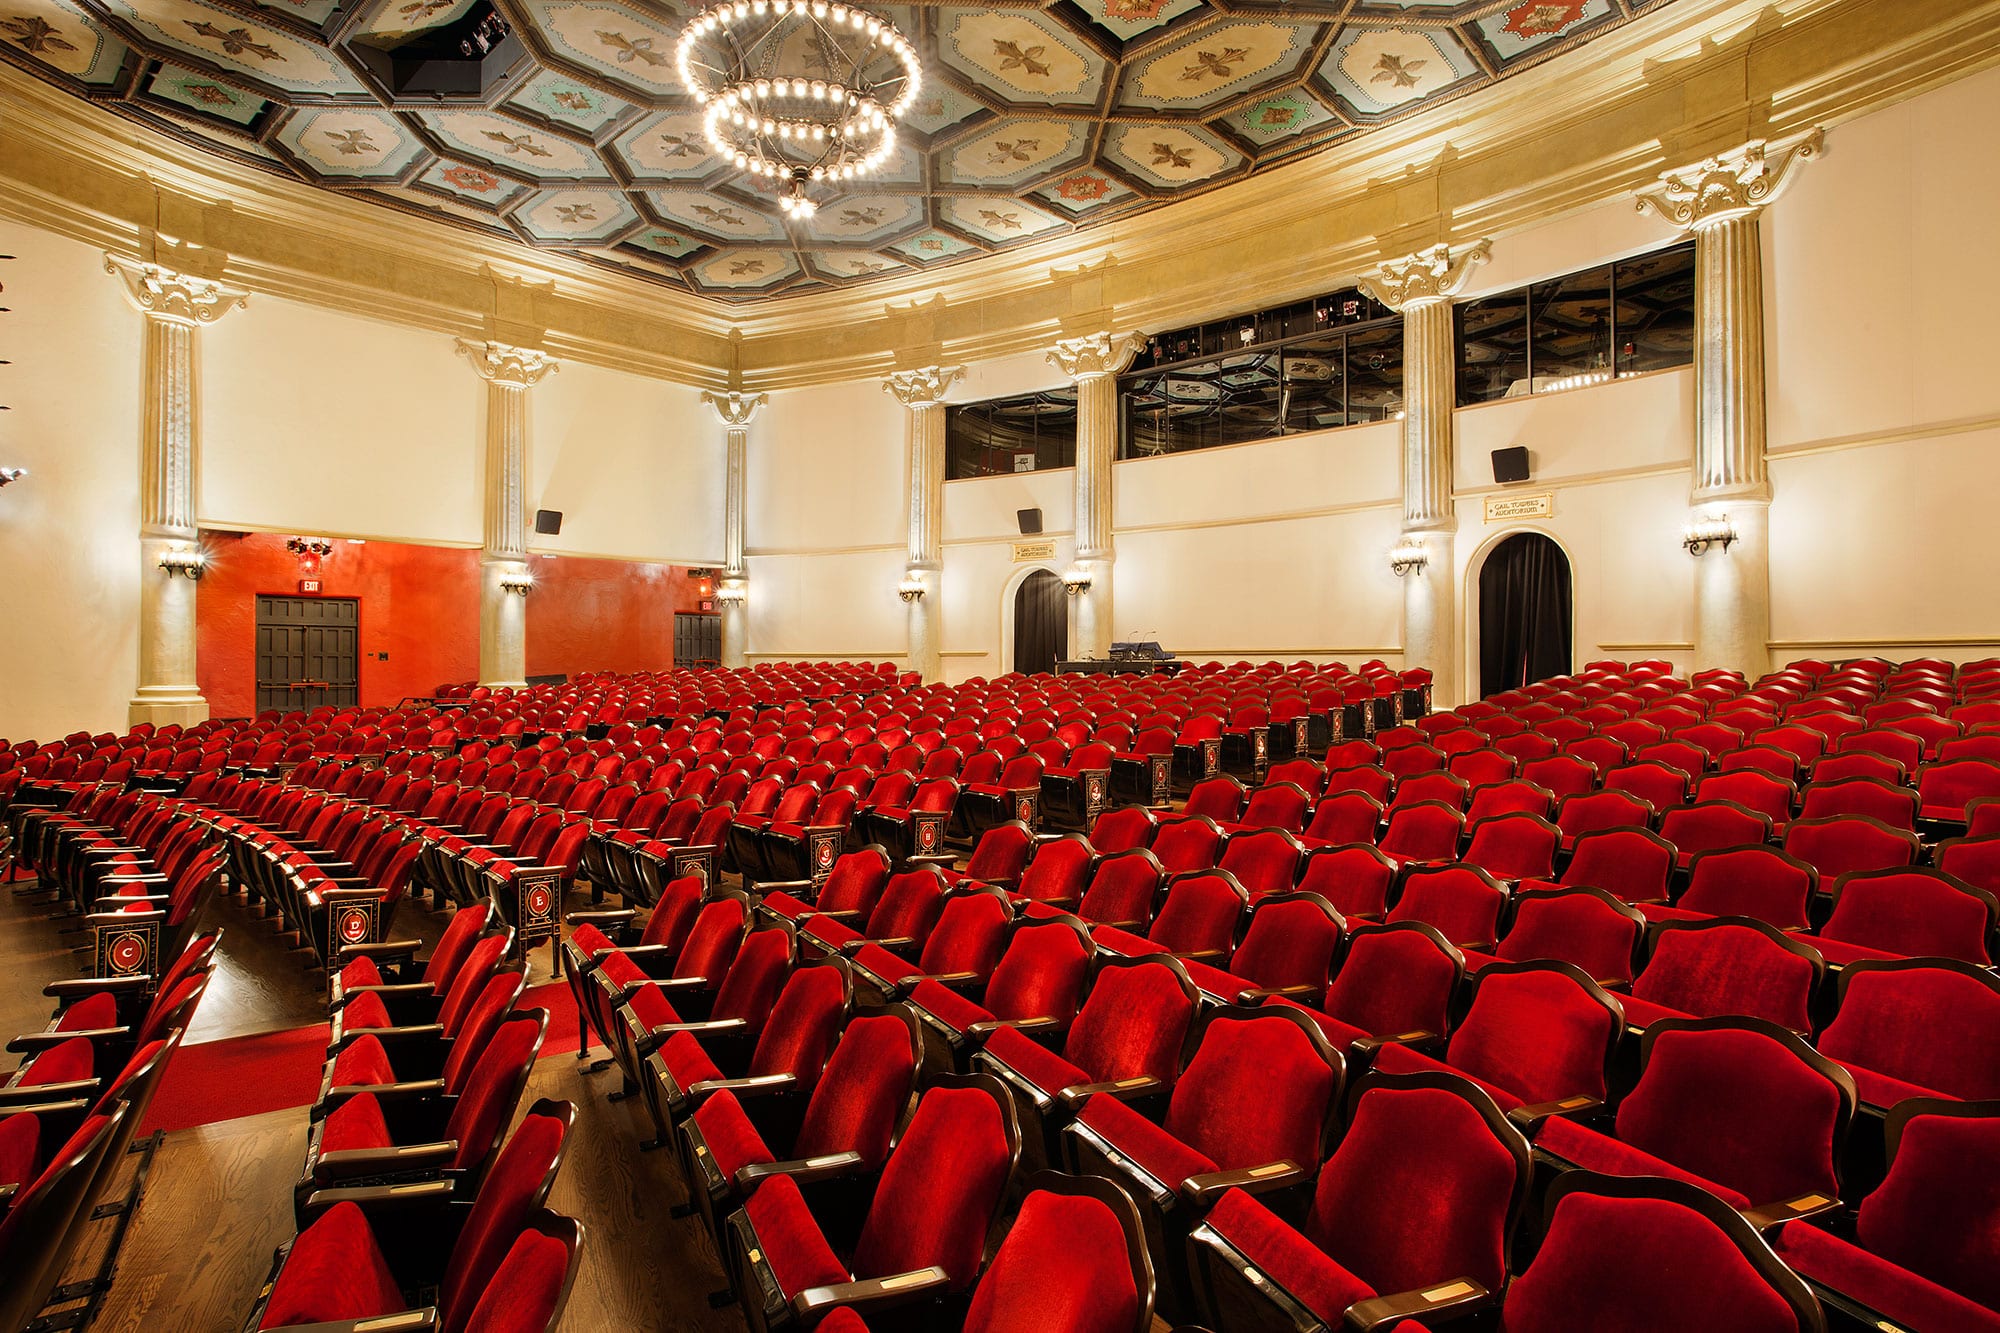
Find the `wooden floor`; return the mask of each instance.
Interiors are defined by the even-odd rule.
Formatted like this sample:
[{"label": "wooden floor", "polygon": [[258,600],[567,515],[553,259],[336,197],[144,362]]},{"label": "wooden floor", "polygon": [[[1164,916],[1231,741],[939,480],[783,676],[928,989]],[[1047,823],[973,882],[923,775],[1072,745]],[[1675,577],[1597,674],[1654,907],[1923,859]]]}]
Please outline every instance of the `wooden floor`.
[{"label": "wooden floor", "polygon": [[[129,1333],[216,1333],[242,1327],[277,1247],[292,1236],[291,1185],[303,1158],[309,1112],[299,1107],[168,1134],[151,1166],[142,1204],[125,1237],[114,1282],[91,1328]],[[744,1325],[737,1309],[711,1310],[707,1295],[725,1284],[707,1232],[697,1220],[669,1216],[685,1197],[671,1153],[641,1153],[636,1145],[651,1132],[642,1105],[607,1101],[616,1072],[586,1075],[572,1055],[543,1059],[531,1079],[522,1109],[540,1097],[567,1098],[577,1105],[576,1131],[551,1206],[582,1221],[586,1236],[581,1270],[563,1320],[563,1330],[737,1333]],[[323,982],[270,926],[234,900],[221,900],[203,923],[225,928],[218,969],[188,1040],[194,1042],[298,1026],[324,1019]],[[74,973],[85,961],[38,900],[0,889],[0,1030],[11,1033],[44,1027],[50,1005],[39,993],[46,981]],[[391,933],[433,939],[443,920],[407,906]],[[529,984],[548,980],[548,952],[535,958]],[[65,1277],[72,1280],[95,1269],[95,1255],[85,1254]]]}]

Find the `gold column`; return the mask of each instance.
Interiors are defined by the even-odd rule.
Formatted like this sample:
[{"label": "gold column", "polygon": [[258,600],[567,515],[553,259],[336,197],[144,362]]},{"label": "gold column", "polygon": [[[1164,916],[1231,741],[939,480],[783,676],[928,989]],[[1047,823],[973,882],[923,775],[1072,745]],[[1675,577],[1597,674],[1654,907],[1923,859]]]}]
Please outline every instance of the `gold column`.
[{"label": "gold column", "polygon": [[525,686],[526,599],[531,578],[527,559],[529,446],[532,425],[527,391],[559,366],[544,352],[501,343],[459,340],[457,347],[487,386],[485,437],[485,498],[481,604],[480,677],[482,685]]}]

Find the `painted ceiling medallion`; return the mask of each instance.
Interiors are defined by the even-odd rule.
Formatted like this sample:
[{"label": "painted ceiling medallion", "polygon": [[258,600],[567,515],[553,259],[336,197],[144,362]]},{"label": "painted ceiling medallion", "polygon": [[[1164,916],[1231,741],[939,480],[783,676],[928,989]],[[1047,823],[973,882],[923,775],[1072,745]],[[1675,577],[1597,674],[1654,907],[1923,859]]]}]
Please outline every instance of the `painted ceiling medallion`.
[{"label": "painted ceiling medallion", "polygon": [[916,97],[922,79],[914,48],[893,25],[864,10],[825,0],[735,0],[703,10],[682,30],[675,54],[680,83],[705,107],[704,132],[713,152],[743,170],[780,186],[783,211],[795,217],[809,217],[818,207],[807,186],[846,181],[874,173],[895,149],[895,125]]}]

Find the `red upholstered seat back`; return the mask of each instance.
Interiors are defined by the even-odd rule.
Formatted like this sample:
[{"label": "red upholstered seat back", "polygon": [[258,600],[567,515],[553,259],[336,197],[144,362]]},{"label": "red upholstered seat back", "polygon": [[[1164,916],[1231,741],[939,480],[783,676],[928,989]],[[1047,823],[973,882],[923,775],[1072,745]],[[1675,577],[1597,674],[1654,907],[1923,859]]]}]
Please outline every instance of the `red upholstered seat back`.
[{"label": "red upholstered seat back", "polygon": [[1313,850],[1305,857],[1297,881],[1297,891],[1322,896],[1342,915],[1352,918],[1379,918],[1386,912],[1388,892],[1395,875],[1394,864],[1371,845],[1362,843]]},{"label": "red upholstered seat back", "polygon": [[986,1273],[982,1276],[964,1322],[965,1333],[1004,1333],[1033,1328],[1061,1329],[1071,1333],[1126,1333],[1135,1327],[1142,1303],[1134,1282],[1124,1225],[1110,1207],[1096,1198],[1037,1190],[1027,1197]]},{"label": "red upholstered seat back", "polygon": [[1794,1032],[1810,1030],[1807,1002],[1821,970],[1810,957],[1800,956],[1745,921],[1725,917],[1713,925],[1671,926],[1660,931],[1651,956],[1633,984],[1633,996],[1696,1017],[1745,1016],[1762,1018]]},{"label": "red upholstered seat back", "polygon": [[1221,851],[1222,834],[1213,822],[1204,818],[1188,818],[1161,823],[1150,844],[1150,848],[1168,875],[1177,875],[1214,868]]},{"label": "red upholstered seat back", "polygon": [[468,1213],[447,1264],[438,1294],[444,1333],[463,1333],[482,1291],[487,1288],[532,1211],[540,1205],[562,1151],[566,1131],[562,1120],[555,1116],[531,1114],[525,1117],[497,1158]]},{"label": "red upholstered seat back", "polygon": [[1700,853],[1691,862],[1688,887],[1677,904],[1682,908],[1711,915],[1743,915],[1764,921],[1781,930],[1804,930],[1808,927],[1807,906],[1819,880],[1811,867],[1771,847],[1756,846],[1728,848]]},{"label": "red upholstered seat back", "polygon": [[1096,854],[1088,841],[1078,837],[1063,837],[1040,845],[1028,862],[1020,880],[1019,891],[1024,897],[1034,900],[1074,903],[1079,899],[1086,885],[1088,870]]},{"label": "red upholstered seat back", "polygon": [[1628,903],[1666,902],[1669,880],[1673,867],[1673,847],[1640,829],[1608,829],[1578,837],[1570,863],[1565,868],[1560,881],[1566,886],[1597,887]]},{"label": "red upholstered seat back", "polygon": [[1464,863],[1415,869],[1406,875],[1400,896],[1386,919],[1391,922],[1420,921],[1435,927],[1447,940],[1462,948],[1487,948],[1497,939],[1497,922],[1507,897],[1505,889],[1476,867]]},{"label": "red upholstered seat back", "polygon": [[730,897],[708,903],[700,909],[675,964],[674,978],[701,977],[721,981],[735,957],[744,933],[745,913],[741,899]]},{"label": "red upholstered seat back", "polygon": [[458,1142],[459,1149],[450,1164],[453,1169],[470,1170],[489,1155],[503,1133],[525,1086],[545,1017],[543,1011],[535,1010],[501,1024],[473,1071],[448,1120],[442,1138]]},{"label": "red upholstered seat back", "polygon": [[1100,923],[1136,923],[1142,931],[1152,920],[1162,878],[1161,866],[1149,851],[1135,849],[1099,859],[1078,907],[1078,914],[1088,921]]},{"label": "red upholstered seat back", "polygon": [[788,975],[769,1013],[751,1059],[750,1075],[791,1074],[802,1091],[814,1088],[837,1038],[847,1003],[847,986],[838,967],[829,965],[804,967]]},{"label": "red upholstered seat back", "polygon": [[2000,1157],[2000,1116],[1965,1117],[1918,1113],[1905,1122],[1887,1177],[1860,1205],[1857,1238],[1867,1250],[1991,1309],[2000,1309]]},{"label": "red upholstered seat back", "polygon": [[965,871],[966,878],[988,882],[1019,880],[1035,848],[1034,834],[1019,821],[1008,821],[985,831],[968,859]]},{"label": "red upholstered seat back", "polygon": [[794,1149],[796,1156],[805,1157],[855,1150],[870,1170],[879,1167],[888,1156],[891,1134],[915,1085],[916,1061],[910,1028],[901,1018],[885,1014],[856,1017],[841,1035],[812,1094]]},{"label": "red upholstered seat back", "polygon": [[1915,834],[1895,829],[1866,816],[1847,815],[1817,819],[1801,819],[1788,826],[1782,843],[1785,851],[1815,867],[1824,882],[1855,871],[1903,867],[1916,862],[1920,847]]},{"label": "red upholstered seat back", "polygon": [[925,1093],[910,1124],[886,1166],[855,1248],[851,1269],[857,1278],[885,1277],[936,1264],[945,1270],[951,1289],[964,1290],[978,1273],[985,1235],[1011,1169],[1013,1156],[1001,1107],[991,1095],[980,1089],[939,1087]]},{"label": "red upholstered seat back", "polygon": [[990,975],[1007,942],[1006,930],[1012,918],[1007,902],[993,891],[963,892],[952,893],[944,902],[936,924],[925,941],[918,964],[919,972],[931,976],[969,973],[983,978]]},{"label": "red upholstered seat back", "polygon": [[502,971],[491,974],[469,1009],[452,1044],[441,1073],[447,1092],[461,1092],[470,1072],[524,988],[525,978],[519,971]]},{"label": "red upholstered seat back", "polygon": [[705,882],[698,876],[689,875],[674,879],[665,886],[648,919],[642,935],[641,944],[665,946],[670,949],[679,949],[684,945],[700,909]]},{"label": "red upholstered seat back", "polygon": [[1668,1019],[1646,1045],[1646,1063],[1638,1084],[1621,1104],[1616,1121],[1620,1140],[1739,1193],[1760,1205],[1816,1192],[1832,1198],[1840,1194],[1835,1165],[1836,1141],[1853,1110],[1853,1090],[1813,1066],[1777,1035],[1750,1025],[1692,1029]]},{"label": "red upholstered seat back", "polygon": [[761,1032],[790,971],[792,960],[791,936],[785,930],[773,928],[751,932],[742,942],[730,963],[714,1003],[713,1016],[718,1019],[742,1018],[752,1032]]},{"label": "red upholstered seat back", "polygon": [[1943,967],[1866,964],[1851,964],[1843,977],[1840,1011],[1819,1037],[1819,1050],[1830,1058],[1863,1067],[1922,1088],[1968,1100],[2000,1099],[2000,993],[1990,979]]},{"label": "red upholstered seat back", "polygon": [[1321,1158],[1321,1137],[1329,1107],[1340,1094],[1341,1074],[1317,1049],[1301,1024],[1275,1014],[1249,1019],[1218,1016],[1207,1023],[1195,1052],[1176,1084],[1163,1128],[1182,1143],[1207,1157],[1224,1171],[1287,1160],[1306,1168]]},{"label": "red upholstered seat back", "polygon": [[1516,896],[1513,922],[1496,950],[1500,958],[1512,961],[1556,960],[1571,963],[1600,984],[1628,983],[1635,971],[1634,954],[1645,923],[1634,913],[1619,910],[1617,900],[1600,890],[1583,888],[1520,893]]},{"label": "red upholstered seat back", "polygon": [[1507,1233],[1521,1176],[1515,1154],[1466,1096],[1440,1088],[1381,1086],[1363,1091],[1339,1148],[1323,1168],[1304,1230],[1312,1242],[1380,1294],[1408,1291],[1467,1276],[1496,1291],[1505,1283]]},{"label": "red upholstered seat back", "polygon": [[985,1009],[998,1018],[1055,1018],[1065,1027],[1074,1018],[1081,1003],[1084,975],[1090,948],[1081,934],[1066,921],[1054,921],[1017,928],[993,972],[984,996]]},{"label": "red upholstered seat back", "polygon": [[1622,1015],[1601,991],[1554,964],[1530,964],[1520,971],[1496,969],[1480,974],[1472,1003],[1449,1043],[1448,1061],[1453,1067],[1515,1095],[1522,1104],[1532,1105],[1582,1095],[1602,1099],[1607,1096],[1607,1062],[1614,1038],[1622,1026]]},{"label": "red upholstered seat back", "polygon": [[944,890],[941,878],[935,870],[927,868],[898,874],[890,878],[869,917],[865,933],[870,939],[927,938],[942,911]]},{"label": "red upholstered seat back", "polygon": [[1455,859],[1464,819],[1459,812],[1442,803],[1425,802],[1393,810],[1379,844],[1382,851],[1392,857],[1407,861],[1438,861]]},{"label": "red upholstered seat back", "polygon": [[438,1021],[447,1036],[457,1037],[492,974],[500,965],[506,953],[508,939],[505,933],[481,937],[474,945],[447,992],[438,1012]]},{"label": "red upholstered seat back", "polygon": [[1232,972],[1261,988],[1308,986],[1320,991],[1328,979],[1332,956],[1342,937],[1342,923],[1330,905],[1316,895],[1286,894],[1267,897],[1254,907],[1242,940],[1230,964]]},{"label": "red upholstered seat back", "polygon": [[1357,928],[1350,937],[1347,948],[1326,994],[1325,1013],[1376,1036],[1413,1031],[1427,1031],[1441,1035],[1449,1031],[1448,1005],[1462,969],[1461,959],[1432,932],[1414,924]]},{"label": "red upholstered seat back", "polygon": [[1149,845],[1158,824],[1157,817],[1144,806],[1130,805],[1107,811],[1098,817],[1089,833],[1090,840],[1100,853],[1106,855]]},{"label": "red upholstered seat back", "polygon": [[1108,1081],[1146,1076],[1171,1083],[1195,1005],[1174,969],[1160,962],[1141,958],[1128,964],[1102,966],[1070,1031],[1064,1053],[1070,1063],[1085,1071],[1092,1081]]},{"label": "red upholstered seat back", "polygon": [[1260,829],[1235,833],[1227,838],[1218,864],[1219,868],[1233,874],[1249,893],[1253,901],[1266,895],[1292,889],[1303,849],[1294,837],[1280,829]]},{"label": "red upholstered seat back", "polygon": [[1819,933],[1823,937],[1910,957],[1944,957],[1983,966],[1990,964],[1990,941],[1997,909],[1992,895],[1936,870],[1909,869],[1861,873],[1845,877],[1837,887],[1837,901],[1832,914]]},{"label": "red upholstered seat back", "polygon": [[1148,937],[1174,953],[1191,954],[1220,950],[1218,965],[1226,964],[1248,899],[1241,885],[1225,871],[1198,871],[1176,877],[1169,884],[1165,899]]}]

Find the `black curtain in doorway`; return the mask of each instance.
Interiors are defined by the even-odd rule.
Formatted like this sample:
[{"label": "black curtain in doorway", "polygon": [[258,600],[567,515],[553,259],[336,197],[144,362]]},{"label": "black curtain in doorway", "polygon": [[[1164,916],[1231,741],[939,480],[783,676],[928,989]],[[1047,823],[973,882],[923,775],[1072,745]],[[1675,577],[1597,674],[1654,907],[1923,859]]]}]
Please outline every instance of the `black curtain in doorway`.
[{"label": "black curtain in doorway", "polygon": [[1067,656],[1067,610],[1065,590],[1060,579],[1049,571],[1037,570],[1029,575],[1018,588],[1014,600],[1014,637],[1013,670],[1026,673],[1054,671],[1055,662]]},{"label": "black curtain in doorway", "polygon": [[1554,540],[1536,533],[1520,533],[1503,541],[1491,552],[1480,573],[1481,691],[1482,698],[1572,670],[1572,581],[1569,560]]}]

